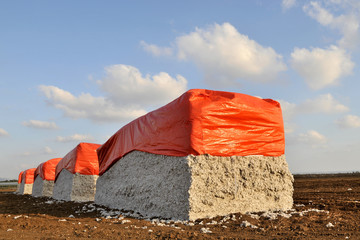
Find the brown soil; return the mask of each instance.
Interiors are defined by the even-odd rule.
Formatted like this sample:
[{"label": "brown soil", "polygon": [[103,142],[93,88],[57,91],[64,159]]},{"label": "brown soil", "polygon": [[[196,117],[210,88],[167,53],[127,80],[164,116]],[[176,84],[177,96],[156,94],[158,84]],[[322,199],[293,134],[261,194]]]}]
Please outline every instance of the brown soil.
[{"label": "brown soil", "polygon": [[[142,220],[130,217],[105,219],[101,213],[98,205],[95,211],[88,212],[92,209],[90,203],[58,202],[46,197],[37,198],[27,195],[17,195],[6,189],[0,191],[0,239],[135,239],[360,239],[360,175],[300,176],[295,177],[294,210],[269,214],[258,213],[254,214],[236,214],[225,217],[220,217],[193,222],[183,223],[166,222],[154,223],[148,220]],[[208,229],[211,233],[205,233]]]}]

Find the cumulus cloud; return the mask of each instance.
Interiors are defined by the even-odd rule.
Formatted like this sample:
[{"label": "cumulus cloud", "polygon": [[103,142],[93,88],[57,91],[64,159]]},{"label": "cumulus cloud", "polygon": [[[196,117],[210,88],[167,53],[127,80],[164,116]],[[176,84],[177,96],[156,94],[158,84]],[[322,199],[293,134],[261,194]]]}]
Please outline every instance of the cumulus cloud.
[{"label": "cumulus cloud", "polygon": [[43,129],[58,129],[58,127],[55,122],[50,122],[35,120],[31,120],[21,123],[25,126],[34,128]]},{"label": "cumulus cloud", "polygon": [[296,126],[292,121],[295,115],[296,115],[297,105],[284,100],[279,99],[281,100],[276,100],[280,103],[282,111],[284,123],[284,129],[286,134],[294,132],[294,130]]},{"label": "cumulus cloud", "polygon": [[360,126],[360,117],[355,115],[351,115],[349,114],[342,118],[337,120],[336,123],[339,127],[344,128],[359,128]]},{"label": "cumulus cloud", "polygon": [[206,29],[197,28],[194,32],[181,36],[176,39],[176,45],[178,49],[178,59],[193,61],[203,72],[205,76],[205,80],[214,85],[234,84],[236,80],[241,79],[259,82],[268,82],[273,80],[277,77],[278,73],[286,70],[286,66],[283,62],[282,56],[270,47],[265,47],[261,45],[247,36],[238,32],[236,28],[229,23],[225,23],[221,25],[215,24]]},{"label": "cumulus cloud", "polygon": [[62,110],[65,116],[75,119],[84,118],[92,120],[96,122],[111,121],[124,121],[133,119],[142,115],[146,113],[145,109],[137,108],[130,106],[118,106],[104,97],[95,97],[88,93],[83,93],[78,96],[75,96],[69,92],[54,86],[45,86],[43,85],[39,87],[40,91],[44,93],[48,100],[47,101],[50,105],[58,109]]},{"label": "cumulus cloud", "polygon": [[338,84],[340,78],[351,74],[353,69],[354,65],[349,54],[345,50],[340,48],[336,46],[332,46],[327,49],[318,48],[314,48],[310,50],[303,48],[295,48],[291,55],[291,64],[297,73],[303,77],[307,84],[310,88],[316,90],[329,86]]},{"label": "cumulus cloud", "polygon": [[292,103],[281,99],[276,101],[280,102],[281,107],[284,121],[285,133],[289,134],[294,132],[296,125],[294,122],[294,118],[300,114],[336,114],[343,113],[349,111],[348,107],[342,104],[337,100],[330,94],[324,94],[312,99],[308,99],[298,104]]},{"label": "cumulus cloud", "polygon": [[46,146],[43,150],[44,153],[49,154],[53,154],[54,152],[50,147]]},{"label": "cumulus cloud", "polygon": [[342,104],[337,100],[330,94],[323,94],[314,99],[308,99],[306,100],[302,103],[297,106],[297,110],[298,112],[307,113],[319,113],[332,114],[341,113],[349,111],[348,107]]},{"label": "cumulus cloud", "polygon": [[282,0],[282,8],[285,10],[287,10],[295,6],[296,2],[296,0]]},{"label": "cumulus cloud", "polygon": [[352,49],[358,46],[360,38],[360,19],[359,15],[360,11],[360,5],[354,1],[325,1],[326,4],[330,9],[332,6],[339,7],[347,12],[338,16],[334,16],[328,8],[323,7],[319,1],[312,1],[303,7],[304,12],[314,19],[322,25],[338,31],[342,36],[338,43],[341,48],[345,48]]},{"label": "cumulus cloud", "polygon": [[328,141],[326,137],[320,133],[314,130],[310,130],[305,133],[300,133],[297,137],[297,142],[300,143],[309,145],[314,148],[325,147],[325,146],[327,142]]},{"label": "cumulus cloud", "polygon": [[313,99],[308,99],[298,104],[293,103],[282,100],[276,100],[280,102],[282,108],[283,116],[285,120],[292,120],[296,115],[301,114],[321,113],[324,114],[334,114],[343,113],[349,111],[348,107],[342,104],[329,93],[327,94],[323,94]]},{"label": "cumulus cloud", "polygon": [[280,103],[282,111],[283,117],[284,119],[291,120],[294,116],[296,112],[296,104],[292,103],[289,102],[281,99],[278,99],[280,100],[276,100]]},{"label": "cumulus cloud", "polygon": [[118,64],[120,65],[113,65],[105,68],[106,76],[102,79],[98,81],[98,83],[103,91],[105,91],[112,103],[121,104],[125,103],[130,104],[137,104],[143,106],[151,104],[164,104],[176,98],[186,91],[187,87],[187,80],[179,74],[174,78],[167,73],[163,72],[152,76],[149,75],[143,76],[139,70],[133,66]]},{"label": "cumulus cloud", "polygon": [[73,135],[64,137],[60,136],[59,135],[56,139],[56,141],[61,142],[83,142],[94,141],[94,138],[90,135],[75,134]]},{"label": "cumulus cloud", "polygon": [[9,136],[8,132],[5,130],[1,128],[0,129],[0,137],[3,136]]},{"label": "cumulus cloud", "polygon": [[220,24],[214,24],[205,29],[200,28],[196,28],[194,32],[177,37],[172,47],[173,51],[168,48],[164,48],[142,42],[144,49],[156,56],[165,55],[169,55],[173,52],[177,52],[177,56],[179,60],[194,62],[197,67],[203,72],[205,81],[211,85],[215,86],[236,85],[238,80],[245,80],[259,82],[269,82],[275,80],[279,73],[287,69],[282,57],[272,47],[265,47],[261,45],[247,36],[239,33],[235,27],[229,23]]},{"label": "cumulus cloud", "polygon": [[322,25],[326,26],[329,25],[334,22],[334,17],[329,11],[322,7],[320,3],[315,1],[312,1],[308,4],[304,5],[303,9],[309,16],[313,18],[317,21]]},{"label": "cumulus cloud", "polygon": [[118,64],[110,66],[105,68],[106,76],[97,82],[100,87],[104,92],[104,96],[95,97],[89,93],[82,93],[76,96],[67,91],[55,86],[47,86],[43,85],[39,86],[39,90],[46,96],[48,104],[58,109],[62,110],[65,116],[75,119],[83,118],[98,122],[123,122],[135,119],[147,113],[146,108],[165,104],[179,96],[187,90],[187,80],[183,77],[179,75],[175,78],[164,72],[158,74],[153,76],[147,75],[143,77],[140,71],[136,68],[131,66]]},{"label": "cumulus cloud", "polygon": [[173,49],[169,47],[160,47],[153,44],[149,44],[144,41],[141,41],[140,44],[146,52],[148,52],[153,55],[156,56],[169,56],[173,55]]}]

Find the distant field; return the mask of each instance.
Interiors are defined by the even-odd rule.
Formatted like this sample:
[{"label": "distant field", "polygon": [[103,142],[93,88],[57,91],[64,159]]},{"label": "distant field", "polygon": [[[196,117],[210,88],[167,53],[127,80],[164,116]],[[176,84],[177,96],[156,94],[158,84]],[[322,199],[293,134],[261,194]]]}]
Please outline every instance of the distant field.
[{"label": "distant field", "polygon": [[304,178],[327,178],[342,177],[340,178],[347,177],[360,177],[360,172],[354,172],[350,173],[328,173],[320,174],[322,173],[308,174],[294,174],[294,178],[299,178],[297,179]]},{"label": "distant field", "polygon": [[0,189],[5,189],[9,190],[13,189],[16,190],[17,184],[17,182],[0,182]]}]

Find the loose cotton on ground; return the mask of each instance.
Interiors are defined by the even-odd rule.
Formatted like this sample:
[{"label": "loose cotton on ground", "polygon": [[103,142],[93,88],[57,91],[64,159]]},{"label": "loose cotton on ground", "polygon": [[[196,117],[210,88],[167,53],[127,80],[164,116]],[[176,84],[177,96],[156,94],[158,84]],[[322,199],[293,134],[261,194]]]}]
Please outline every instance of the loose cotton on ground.
[{"label": "loose cotton on ground", "polygon": [[61,160],[56,167],[55,174],[55,181],[53,193],[53,198],[60,200],[73,201],[93,201],[94,199],[96,188],[96,182],[99,172],[99,165],[96,150],[101,144],[85,143],[80,143]]},{"label": "loose cotton on ground", "polygon": [[292,208],[293,179],[284,156],[285,139],[280,103],[270,99],[261,99],[242,94],[197,89],[189,91],[165,106],[133,121],[122,128],[98,149],[100,176],[97,182],[96,203],[115,208],[137,212],[146,217],[154,217],[189,220],[239,212],[278,210],[286,210]]}]

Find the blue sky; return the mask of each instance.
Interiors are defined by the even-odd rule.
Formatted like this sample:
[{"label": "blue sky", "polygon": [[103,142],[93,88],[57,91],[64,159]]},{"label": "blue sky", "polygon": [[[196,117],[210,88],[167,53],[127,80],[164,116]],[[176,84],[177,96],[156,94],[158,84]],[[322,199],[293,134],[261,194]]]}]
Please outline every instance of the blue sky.
[{"label": "blue sky", "polygon": [[19,172],[55,157],[63,157],[81,141],[103,143],[122,126],[135,118],[167,103],[189,89],[196,88],[230,91],[279,100],[282,106],[286,131],[286,156],[292,173],[319,172],[360,171],[360,112],[359,79],[360,2],[352,0],[302,1],[291,0],[275,1],[211,1],[0,1],[0,142],[1,146],[0,165],[0,177],[16,178]]}]

